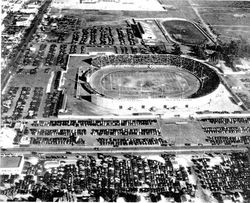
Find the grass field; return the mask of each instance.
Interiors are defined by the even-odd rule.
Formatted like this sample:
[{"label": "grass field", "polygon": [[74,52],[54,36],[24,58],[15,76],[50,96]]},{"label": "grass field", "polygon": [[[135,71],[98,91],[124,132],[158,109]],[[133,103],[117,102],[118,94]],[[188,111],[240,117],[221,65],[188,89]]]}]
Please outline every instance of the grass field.
[{"label": "grass field", "polygon": [[211,26],[215,32],[223,42],[227,42],[233,40],[237,40],[243,38],[250,43],[250,37],[249,39],[250,31],[250,1],[218,1],[196,0],[192,0],[194,5],[205,22]]},{"label": "grass field", "polygon": [[51,10],[51,14],[59,15],[57,14],[60,13],[64,15],[73,15],[83,19],[86,24],[86,26],[101,25],[111,24],[116,25],[122,23],[122,21],[127,20],[133,18],[163,18],[172,17],[185,18],[189,20],[196,20],[198,19],[195,13],[192,8],[188,3],[186,0],[171,1],[167,0],[161,0],[162,5],[164,6],[165,4],[174,6],[177,9],[168,9],[164,11],[119,11],[109,10],[102,11],[92,10],[84,10],[68,9],[64,9],[60,11],[59,10],[59,9],[52,8]]},{"label": "grass field", "polygon": [[157,98],[161,97],[176,98],[187,98],[198,90],[200,86],[199,80],[194,76],[188,72],[179,70],[174,67],[156,67],[152,68],[144,67],[136,68],[138,67],[126,67],[126,70],[119,68],[108,68],[100,70],[93,74],[93,76],[91,79],[90,84],[96,91],[109,97],[116,98],[146,98],[150,97]]},{"label": "grass field", "polygon": [[162,24],[167,32],[168,32],[173,39],[183,44],[204,44],[207,40],[207,38],[191,23],[187,21],[177,20],[168,20],[170,21],[166,21],[162,22]]}]

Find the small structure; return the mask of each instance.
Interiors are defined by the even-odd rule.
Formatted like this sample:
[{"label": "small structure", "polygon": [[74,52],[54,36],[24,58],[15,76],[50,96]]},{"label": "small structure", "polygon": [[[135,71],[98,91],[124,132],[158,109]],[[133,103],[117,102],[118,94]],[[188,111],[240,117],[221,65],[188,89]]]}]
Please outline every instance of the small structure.
[{"label": "small structure", "polygon": [[44,168],[48,169],[51,168],[55,168],[60,166],[60,162],[58,161],[47,161],[45,162],[44,163]]}]

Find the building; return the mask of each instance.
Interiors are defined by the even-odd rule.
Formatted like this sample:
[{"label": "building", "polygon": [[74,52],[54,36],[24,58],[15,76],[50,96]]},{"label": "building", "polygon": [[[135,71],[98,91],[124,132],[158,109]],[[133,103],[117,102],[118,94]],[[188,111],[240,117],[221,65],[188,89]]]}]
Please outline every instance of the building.
[{"label": "building", "polygon": [[144,32],[143,34],[142,32],[142,37],[146,44],[154,44],[154,43],[156,40],[157,39],[154,33],[149,24],[146,23],[141,21],[139,25],[141,26]]},{"label": "building", "polygon": [[23,168],[24,162],[24,157],[22,156],[1,156],[0,159],[1,159],[0,168],[0,175],[22,174],[21,173]]},{"label": "building", "polygon": [[60,166],[60,162],[58,161],[45,161],[44,164],[44,168],[46,169],[59,167]]},{"label": "building", "polygon": [[34,18],[34,15],[32,14],[23,14],[16,22],[16,26],[22,26],[29,27],[31,23],[31,22]]}]

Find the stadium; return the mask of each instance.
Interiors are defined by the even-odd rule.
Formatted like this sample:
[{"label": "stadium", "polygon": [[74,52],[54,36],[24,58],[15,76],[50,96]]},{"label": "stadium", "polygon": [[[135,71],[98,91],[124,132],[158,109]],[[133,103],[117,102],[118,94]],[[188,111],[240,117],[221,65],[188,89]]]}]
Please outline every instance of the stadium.
[{"label": "stadium", "polygon": [[203,104],[207,103],[212,97],[220,83],[219,77],[215,71],[205,64],[189,58],[172,55],[157,55],[105,55],[92,58],[90,68],[78,77],[81,82],[81,86],[91,95],[91,102],[99,106],[116,110],[139,109],[142,111],[156,108],[159,109],[179,107],[186,107]]}]

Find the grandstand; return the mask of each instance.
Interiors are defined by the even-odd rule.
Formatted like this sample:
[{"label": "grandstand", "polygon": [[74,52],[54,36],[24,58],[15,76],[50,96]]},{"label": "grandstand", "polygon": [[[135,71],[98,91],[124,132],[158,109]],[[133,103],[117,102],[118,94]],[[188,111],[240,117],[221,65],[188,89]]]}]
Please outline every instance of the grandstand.
[{"label": "grandstand", "polygon": [[216,90],[220,83],[219,77],[215,71],[204,64],[198,61],[188,58],[175,55],[163,55],[159,54],[155,55],[134,55],[105,55],[93,57],[90,63],[90,68],[81,75],[81,85],[91,96],[91,101],[96,104],[108,108],[122,109],[127,108],[151,108],[153,103],[156,108],[164,108],[176,106],[178,100],[178,105],[187,106],[194,104],[196,102],[203,102],[207,103],[209,99],[209,95]]}]

